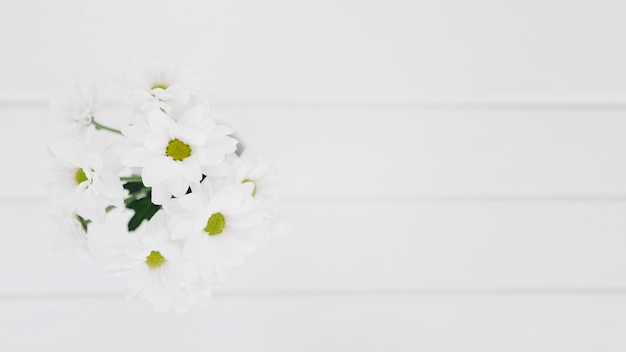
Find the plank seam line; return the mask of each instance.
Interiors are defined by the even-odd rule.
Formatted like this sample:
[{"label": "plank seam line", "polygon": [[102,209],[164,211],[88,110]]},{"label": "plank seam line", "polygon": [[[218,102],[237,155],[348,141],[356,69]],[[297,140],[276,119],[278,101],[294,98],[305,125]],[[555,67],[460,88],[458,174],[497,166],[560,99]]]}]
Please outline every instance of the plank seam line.
[{"label": "plank seam line", "polygon": [[[433,100],[413,101],[301,101],[276,100],[272,101],[242,101],[236,100],[212,101],[217,108],[233,108],[282,109],[397,109],[420,110],[555,110],[604,110],[621,111],[626,110],[626,100],[607,100],[571,99],[569,100],[518,100],[500,101],[496,100],[470,101],[437,101]],[[0,109],[20,109],[49,108],[49,101],[43,100],[30,100],[6,99],[0,101]],[[99,103],[103,108],[121,108],[127,106],[119,101],[106,100]]]},{"label": "plank seam line", "polygon": [[[431,196],[425,195],[375,195],[294,195],[284,196],[280,199],[282,203],[294,203],[303,202],[314,203],[333,202],[348,203],[371,202],[455,202],[471,203],[473,202],[480,203],[622,203],[626,202],[626,195],[622,194],[606,195],[608,194],[588,195],[569,195],[563,194],[529,195],[518,194],[486,195],[435,195]],[[0,203],[45,203],[48,197],[41,195],[35,195],[33,196],[0,196]]]},{"label": "plank seam line", "polygon": [[[373,296],[411,296],[416,297],[439,296],[509,296],[548,295],[626,295],[626,288],[547,288],[525,289],[463,289],[439,290],[435,289],[409,290],[290,290],[215,290],[212,297],[234,298],[243,297],[334,297]],[[103,292],[81,292],[19,293],[0,293],[0,300],[41,299],[97,299],[101,298],[112,299],[124,299],[124,291],[105,291]]]}]

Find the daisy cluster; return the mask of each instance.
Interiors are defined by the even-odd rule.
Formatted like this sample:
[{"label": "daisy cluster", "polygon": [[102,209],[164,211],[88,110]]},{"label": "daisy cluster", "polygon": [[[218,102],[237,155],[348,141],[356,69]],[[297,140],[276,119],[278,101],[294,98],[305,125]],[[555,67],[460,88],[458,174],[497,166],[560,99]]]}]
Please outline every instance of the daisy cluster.
[{"label": "daisy cluster", "polygon": [[[175,309],[182,312],[193,305],[207,303],[212,285],[223,280],[231,267],[242,265],[245,257],[270,237],[277,225],[274,207],[276,202],[275,179],[268,165],[242,146],[227,123],[218,123],[210,113],[209,104],[171,70],[163,67],[155,67],[132,83],[132,106],[127,125],[120,130],[104,125],[97,108],[95,94],[80,94],[73,100],[52,104],[58,119],[49,148],[49,156],[44,165],[44,182],[50,193],[50,212],[58,224],[62,248],[107,261],[114,273],[127,275],[128,296],[147,299],[159,310]],[[93,226],[106,226],[108,215],[123,208],[128,214],[128,232],[122,241],[98,245],[90,236]]]}]

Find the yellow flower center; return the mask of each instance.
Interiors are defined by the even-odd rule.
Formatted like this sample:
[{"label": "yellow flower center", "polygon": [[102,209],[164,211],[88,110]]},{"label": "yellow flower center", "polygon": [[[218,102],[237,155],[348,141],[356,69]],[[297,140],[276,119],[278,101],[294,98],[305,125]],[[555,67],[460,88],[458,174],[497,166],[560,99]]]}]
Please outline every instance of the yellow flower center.
[{"label": "yellow flower center", "polygon": [[191,149],[189,145],[178,139],[170,140],[166,148],[166,155],[177,161],[181,161],[190,156],[191,152]]},{"label": "yellow flower center", "polygon": [[168,88],[168,86],[164,84],[159,84],[157,83],[152,86],[151,90],[158,89],[156,88],[162,89],[164,90]]},{"label": "yellow flower center", "polygon": [[166,260],[160,253],[159,251],[151,251],[151,252],[146,258],[146,264],[150,267],[155,268],[160,266],[163,265]]},{"label": "yellow flower center", "polygon": [[87,177],[85,172],[82,168],[78,168],[75,174],[75,180],[77,184],[81,184],[83,182],[88,181],[88,177]]},{"label": "yellow flower center", "polygon": [[211,236],[214,236],[220,234],[223,230],[225,226],[225,219],[223,215],[219,212],[212,214],[209,218],[207,222],[207,226],[203,230]]},{"label": "yellow flower center", "polygon": [[247,178],[242,181],[242,184],[247,183],[252,183],[254,187],[253,186],[252,196],[254,197],[256,194],[257,189],[256,184],[255,182]]}]

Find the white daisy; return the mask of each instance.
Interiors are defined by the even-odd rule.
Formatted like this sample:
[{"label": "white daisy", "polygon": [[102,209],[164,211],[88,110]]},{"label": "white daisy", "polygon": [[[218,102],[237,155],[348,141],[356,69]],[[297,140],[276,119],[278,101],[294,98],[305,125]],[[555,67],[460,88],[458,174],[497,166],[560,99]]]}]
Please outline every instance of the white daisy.
[{"label": "white daisy", "polygon": [[70,139],[55,143],[48,149],[52,157],[44,163],[42,181],[44,185],[48,187],[51,197],[51,207],[66,209],[70,213],[76,213],[85,219],[102,221],[105,216],[105,209],[111,205],[119,207],[123,205],[123,200],[126,194],[118,175],[123,168],[113,151],[98,136],[88,135],[85,139],[80,141]]},{"label": "white daisy", "polygon": [[56,232],[54,248],[55,250],[63,253],[68,257],[77,257],[83,259],[92,259],[93,255],[89,247],[87,235],[89,221],[84,219],[77,214],[61,211],[58,213],[53,213],[52,218],[58,226],[58,231]]},{"label": "white daisy", "polygon": [[225,188],[214,195],[211,194],[211,188],[208,182],[203,182],[197,191],[171,201],[164,206],[165,211],[170,215],[169,225],[172,231],[173,238],[185,238],[184,254],[195,263],[202,278],[209,279],[215,274],[221,281],[231,266],[242,265],[244,255],[254,251],[257,246],[255,227],[261,224],[263,220],[263,215],[259,210],[257,202],[251,197],[253,186],[250,182]]},{"label": "white daisy", "polygon": [[158,311],[164,311],[168,310],[173,306],[179,311],[187,309],[195,303],[202,303],[208,299],[209,291],[197,285],[195,273],[192,268],[186,266],[182,253],[180,242],[171,239],[165,223],[165,217],[162,211],[156,214],[150,221],[133,235],[136,239],[135,243],[124,247],[110,248],[112,274],[128,274],[127,293],[128,298],[137,297],[145,299],[152,303]]},{"label": "white daisy", "polygon": [[248,183],[252,185],[252,196],[257,201],[259,208],[263,215],[263,223],[256,227],[254,239],[256,240],[258,245],[262,245],[275,234],[283,232],[279,230],[282,225],[277,219],[278,189],[277,177],[273,168],[265,162],[261,156],[250,151],[247,147],[244,152],[239,156],[233,154],[228,156],[227,161],[231,167],[231,172],[228,177],[216,178],[209,178],[203,182],[210,182],[213,192],[216,192],[223,188],[233,185]]},{"label": "white daisy", "polygon": [[177,72],[168,66],[160,65],[151,65],[142,75],[137,77],[134,81],[134,85],[135,95],[139,101],[139,106],[141,110],[145,110],[160,109],[165,111],[169,111],[174,107],[188,104],[193,94],[189,87],[189,85]]},{"label": "white daisy", "polygon": [[70,136],[80,137],[84,135],[91,125],[98,109],[96,105],[97,93],[95,89],[84,91],[77,89],[72,99],[52,101],[50,105],[59,123],[58,130]]},{"label": "white daisy", "polygon": [[252,192],[252,196],[265,206],[270,206],[277,202],[278,198],[278,193],[277,189],[278,183],[276,175],[274,171],[261,157],[250,152],[246,149],[238,158],[232,158],[234,183],[250,183],[254,186]]},{"label": "white daisy", "polygon": [[143,121],[139,121],[123,130],[123,134],[137,145],[122,155],[122,163],[127,166],[142,168],[141,175],[145,186],[152,187],[152,202],[156,204],[163,204],[173,196],[178,197],[184,194],[193,183],[201,182],[203,175],[214,175],[218,173],[224,173],[225,164],[223,162],[227,154],[236,151],[237,140],[228,136],[233,131],[229,128],[216,125],[215,121],[208,116],[203,105],[199,105],[186,112],[176,121],[163,112],[158,110],[151,112]]}]

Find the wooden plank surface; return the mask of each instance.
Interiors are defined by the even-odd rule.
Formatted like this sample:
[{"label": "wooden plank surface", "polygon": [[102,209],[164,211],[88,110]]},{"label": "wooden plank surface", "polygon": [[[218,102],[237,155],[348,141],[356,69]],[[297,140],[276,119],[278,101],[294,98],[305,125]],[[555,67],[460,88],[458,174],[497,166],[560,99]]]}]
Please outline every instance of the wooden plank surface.
[{"label": "wooden plank surface", "polygon": [[[623,100],[626,92],[626,55],[622,15],[626,9],[624,1],[607,0],[597,1],[532,0],[514,3],[489,0],[404,1],[333,1],[297,2],[278,0],[260,3],[253,1],[202,1],[188,0],[175,2],[136,0],[120,2],[85,2],[77,0],[43,1],[30,0],[4,4],[0,13],[0,37],[6,51],[0,56],[1,98],[12,100],[45,100],[72,86],[76,80],[109,79],[111,75],[124,80],[131,66],[156,59],[170,61],[196,72],[218,96],[226,100],[299,101],[322,101],[521,100],[560,100],[564,99]],[[120,96],[121,92],[113,91],[108,96]]]},{"label": "wooden plank surface", "polygon": [[[389,292],[442,291],[468,292],[490,290],[626,290],[626,259],[622,252],[626,241],[625,203],[547,202],[415,202],[411,201],[323,202],[290,201],[284,203],[282,212],[290,228],[290,236],[277,238],[248,258],[247,266],[234,269],[227,281],[216,289],[232,292],[292,293],[297,292]],[[119,278],[109,278],[102,263],[84,263],[77,260],[65,260],[51,251],[55,228],[46,217],[44,203],[26,202],[0,203],[4,245],[0,247],[0,295],[86,294],[113,291],[121,294],[125,283]],[[110,243],[115,236],[129,236],[122,232],[125,224],[114,217],[106,231],[92,227],[91,242]]]},{"label": "wooden plank surface", "polygon": [[[626,196],[626,132],[626,121],[623,110],[540,110],[536,111],[502,110],[450,110],[330,108],[221,108],[216,103],[215,112],[230,117],[247,143],[261,151],[278,170],[283,194],[288,197],[330,196],[335,197],[470,197],[474,196],[537,197],[545,196],[602,197]],[[0,132],[0,148],[9,152],[2,154],[2,161],[13,171],[0,173],[0,197],[44,197],[45,191],[38,182],[40,174],[39,162],[47,156],[45,150],[52,114],[45,108],[0,108],[0,117],[4,127]],[[104,110],[102,120],[118,128],[128,122],[128,111],[116,109]]]},{"label": "wooden plank surface", "polygon": [[[110,351],[114,350],[195,351],[624,351],[626,322],[626,220],[626,61],[624,1],[532,0],[517,3],[492,0],[362,1],[163,1],[136,0],[104,2],[24,0],[0,5],[0,79],[0,162],[0,351]],[[128,73],[153,60],[171,63],[193,73],[204,91],[216,94],[215,110],[233,118],[246,142],[259,147],[280,172],[284,198],[282,208],[291,236],[276,238],[233,272],[209,308],[198,308],[184,315],[154,313],[148,303],[122,300],[123,281],[107,277],[103,265],[63,259],[51,252],[54,227],[46,215],[45,190],[37,183],[50,123],[47,100],[66,96],[77,82],[103,84],[102,98],[116,105],[127,93],[106,83],[127,81]],[[115,107],[106,109],[102,119],[120,127],[127,115]],[[95,231],[92,241],[117,234]],[[110,225],[121,229],[122,213]]]},{"label": "wooden plank surface", "polygon": [[386,296],[216,297],[209,308],[198,308],[184,315],[156,313],[147,305],[115,298],[31,299],[0,300],[0,348],[7,351],[100,351],[125,350],[174,351],[428,351],[558,351],[623,351],[626,347],[622,332],[626,327],[626,301],[622,296],[597,294],[583,295],[554,295],[467,296]]}]

